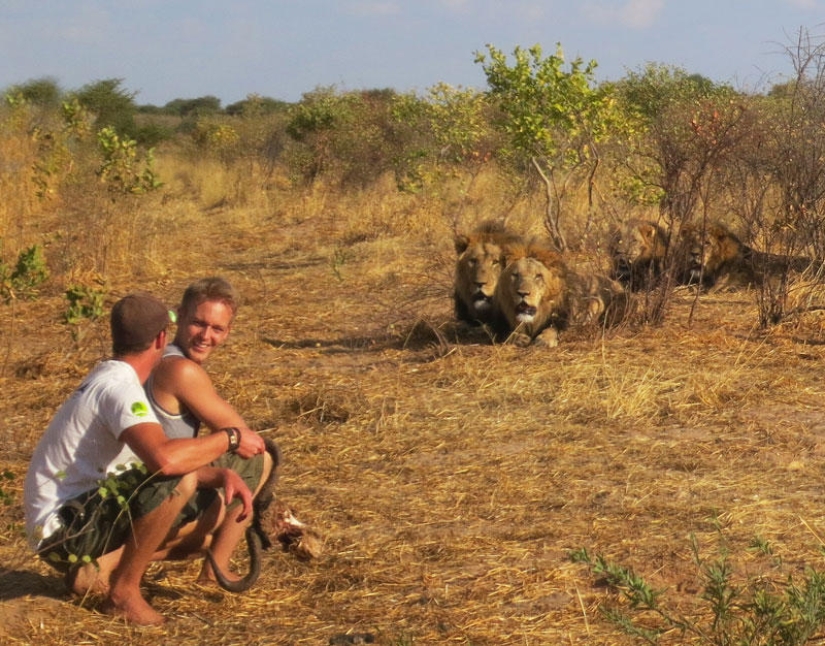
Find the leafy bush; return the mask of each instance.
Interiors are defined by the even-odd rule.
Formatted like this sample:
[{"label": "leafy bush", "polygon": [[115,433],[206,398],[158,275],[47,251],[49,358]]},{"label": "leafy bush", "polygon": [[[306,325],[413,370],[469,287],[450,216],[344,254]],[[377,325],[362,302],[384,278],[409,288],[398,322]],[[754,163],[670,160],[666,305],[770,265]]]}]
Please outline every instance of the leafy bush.
[{"label": "leafy bush", "polygon": [[81,324],[85,321],[94,321],[104,315],[104,300],[106,293],[105,289],[92,287],[84,285],[72,285],[65,291],[65,296],[68,301],[68,306],[63,318],[64,323],[69,326],[72,337],[75,343],[79,343],[82,337]]},{"label": "leafy bush", "polygon": [[148,151],[143,158],[138,155],[137,142],[128,138],[119,136],[114,128],[108,127],[99,131],[98,136],[99,145],[103,155],[103,160],[97,172],[98,175],[112,193],[131,194],[143,194],[157,189],[162,185],[154,170],[154,161],[152,149]]},{"label": "leafy bush", "polygon": [[37,295],[39,286],[47,280],[49,275],[42,249],[39,245],[33,245],[19,253],[16,265],[13,270],[0,259],[0,297],[7,303],[16,298],[33,298]]},{"label": "leafy bush", "polygon": [[[646,643],[656,644],[663,634],[677,630],[691,643],[719,646],[746,645],[796,646],[806,643],[825,622],[825,573],[809,568],[800,583],[789,576],[784,584],[773,583],[762,577],[750,574],[739,584],[728,555],[723,549],[714,560],[701,559],[697,539],[691,535],[691,547],[702,585],[701,599],[705,609],[696,616],[687,616],[665,604],[663,590],[655,590],[641,577],[628,568],[609,561],[601,555],[592,556],[584,549],[573,551],[570,556],[572,561],[587,564],[592,572],[620,596],[619,600],[603,603],[600,608],[607,619],[627,633]],[[768,555],[770,550],[763,541],[757,540],[752,544]]]}]

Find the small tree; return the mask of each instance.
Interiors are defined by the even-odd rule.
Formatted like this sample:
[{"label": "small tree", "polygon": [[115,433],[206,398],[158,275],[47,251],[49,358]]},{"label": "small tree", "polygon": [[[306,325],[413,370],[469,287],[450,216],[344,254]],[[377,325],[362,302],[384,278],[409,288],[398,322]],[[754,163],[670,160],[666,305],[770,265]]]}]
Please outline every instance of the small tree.
[{"label": "small tree", "polygon": [[136,93],[128,91],[121,87],[124,79],[105,79],[86,85],[73,95],[81,105],[96,116],[95,126],[98,131],[106,127],[113,127],[119,135],[124,136],[137,140],[139,131],[135,121],[137,110],[135,99]]},{"label": "small tree", "polygon": [[514,63],[509,64],[506,56],[492,45],[488,45],[488,55],[476,53],[476,62],[482,64],[492,96],[501,112],[500,125],[508,136],[514,153],[525,156],[543,182],[546,196],[545,225],[553,243],[559,250],[565,250],[568,245],[560,223],[563,198],[574,169],[587,169],[590,187],[599,162],[597,144],[606,137],[616,115],[611,98],[597,87],[594,80],[595,61],[585,62],[580,58],[573,59],[566,71],[564,57],[560,44],[555,54],[544,57],[540,45],[528,49],[516,48],[513,53]]},{"label": "small tree", "polygon": [[742,133],[741,127],[743,111],[735,93],[728,86],[718,86],[699,75],[692,75],[679,68],[650,64],[639,72],[632,72],[616,86],[623,108],[635,122],[638,135],[633,143],[633,162],[639,177],[654,183],[661,197],[660,206],[663,217],[670,226],[676,226],[690,219],[698,203],[708,196],[709,185],[716,171],[724,171],[729,155]]}]

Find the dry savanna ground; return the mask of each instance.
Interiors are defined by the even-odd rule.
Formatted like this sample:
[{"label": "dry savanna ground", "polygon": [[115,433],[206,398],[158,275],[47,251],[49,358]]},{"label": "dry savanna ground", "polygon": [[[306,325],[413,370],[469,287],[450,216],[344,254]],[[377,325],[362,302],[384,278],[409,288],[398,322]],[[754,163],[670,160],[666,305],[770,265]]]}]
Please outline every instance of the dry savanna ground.
[{"label": "dry savanna ground", "polygon": [[[313,201],[310,205],[174,210],[174,201],[165,204],[160,224],[169,235],[133,259],[131,276],[109,282],[107,305],[131,288],[147,288],[173,303],[192,277],[223,274],[238,286],[245,300],[230,341],[207,365],[221,391],[250,423],[278,441],[286,457],[279,495],[324,536],[324,554],[307,563],[279,550],[266,552],[264,571],[255,588],[239,596],[193,583],[199,564],[185,561],[151,568],[145,592],[170,621],[164,628],[138,629],[96,612],[97,599],[71,599],[59,578],[27,551],[22,528],[21,491],[29,454],[54,410],[108,348],[106,321],[88,322],[77,344],[61,321],[65,285],[54,279],[35,300],[0,305],[2,388],[0,539],[0,643],[69,645],[105,643],[142,645],[317,644],[331,643],[513,645],[634,643],[598,611],[601,604],[619,600],[615,592],[569,554],[582,548],[631,568],[664,593],[665,604],[701,619],[701,581],[689,547],[694,534],[703,556],[729,554],[738,579],[781,583],[825,566],[825,472],[825,389],[822,321],[813,313],[764,333],[755,328],[756,306],[749,292],[677,296],[662,327],[570,332],[553,350],[492,345],[481,335],[459,334],[453,324],[450,294],[454,253],[447,218],[421,216],[400,206],[356,212],[355,204]],[[662,637],[663,643],[686,643],[675,631]]]}]

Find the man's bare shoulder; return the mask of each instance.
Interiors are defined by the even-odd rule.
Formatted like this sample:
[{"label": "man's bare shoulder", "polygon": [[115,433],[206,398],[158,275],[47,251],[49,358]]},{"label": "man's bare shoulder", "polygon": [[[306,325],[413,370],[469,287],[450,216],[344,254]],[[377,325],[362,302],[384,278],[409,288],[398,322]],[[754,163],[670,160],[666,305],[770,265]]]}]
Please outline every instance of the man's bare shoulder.
[{"label": "man's bare shoulder", "polygon": [[170,356],[164,358],[155,369],[154,382],[156,387],[169,391],[178,391],[190,388],[194,385],[200,387],[205,383],[211,383],[211,379],[201,365],[185,357],[177,356]]}]

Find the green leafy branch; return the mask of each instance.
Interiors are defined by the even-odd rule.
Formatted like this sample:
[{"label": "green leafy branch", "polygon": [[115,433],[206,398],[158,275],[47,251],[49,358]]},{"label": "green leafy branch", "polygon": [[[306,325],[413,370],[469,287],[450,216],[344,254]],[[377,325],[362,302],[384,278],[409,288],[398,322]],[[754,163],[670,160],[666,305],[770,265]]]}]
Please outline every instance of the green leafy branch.
[{"label": "green leafy branch", "polygon": [[[825,623],[825,574],[808,567],[800,583],[789,576],[783,586],[752,574],[739,584],[734,583],[735,572],[724,549],[712,560],[701,558],[696,537],[691,535],[691,547],[702,585],[700,597],[704,609],[689,618],[670,608],[664,603],[664,590],[654,590],[641,575],[600,555],[592,556],[584,548],[570,552],[572,562],[585,563],[599,580],[619,594],[619,602],[603,602],[599,608],[607,619],[626,633],[650,644],[656,644],[665,633],[677,630],[692,643],[720,646],[799,646],[810,640]],[[757,543],[764,550],[764,540]]]},{"label": "green leafy branch", "polygon": [[48,279],[49,274],[42,248],[38,245],[33,245],[19,253],[16,264],[13,269],[0,259],[0,297],[7,303],[19,297],[28,298],[34,298],[38,293],[38,288]]}]

